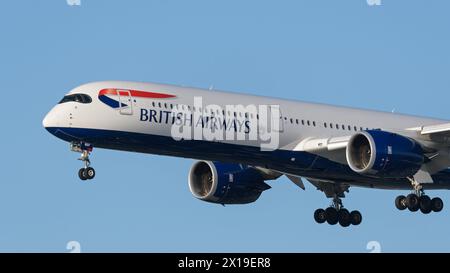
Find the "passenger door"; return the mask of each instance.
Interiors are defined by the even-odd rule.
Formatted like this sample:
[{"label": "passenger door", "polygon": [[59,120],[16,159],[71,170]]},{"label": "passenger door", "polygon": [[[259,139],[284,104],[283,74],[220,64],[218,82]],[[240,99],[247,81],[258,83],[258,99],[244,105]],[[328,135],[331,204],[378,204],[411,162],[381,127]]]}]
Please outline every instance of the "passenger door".
[{"label": "passenger door", "polygon": [[120,114],[125,115],[132,115],[133,113],[133,106],[132,108],[133,103],[133,99],[131,96],[131,92],[128,90],[117,90],[118,96],[119,98]]}]

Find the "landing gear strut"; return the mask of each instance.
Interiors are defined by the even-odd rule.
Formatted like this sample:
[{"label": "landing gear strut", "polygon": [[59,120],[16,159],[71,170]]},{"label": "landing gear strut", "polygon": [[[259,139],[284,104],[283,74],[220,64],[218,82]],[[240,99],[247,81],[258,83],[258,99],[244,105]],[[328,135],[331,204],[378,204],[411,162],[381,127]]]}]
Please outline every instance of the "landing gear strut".
[{"label": "landing gear strut", "polygon": [[331,206],[325,209],[317,209],[314,213],[314,218],[317,223],[322,223],[326,222],[331,225],[334,225],[338,223],[343,227],[347,227],[351,225],[359,225],[362,221],[362,216],[360,212],[356,210],[351,212],[344,208],[341,199],[336,195],[333,199]]},{"label": "landing gear strut", "polygon": [[436,197],[432,199],[428,196],[425,193],[422,186],[413,178],[408,178],[412,185],[413,189],[412,193],[408,194],[406,197],[403,195],[398,196],[395,200],[395,204],[396,208],[400,210],[405,210],[407,207],[409,211],[415,212],[419,210],[424,214],[429,214],[431,211],[436,212],[440,212],[443,208],[443,202],[441,198]]},{"label": "landing gear strut", "polygon": [[83,162],[84,166],[83,168],[79,169],[78,174],[79,178],[84,181],[93,179],[95,176],[95,169],[89,166],[91,165],[90,161],[89,156],[93,149],[93,148],[90,144],[86,143],[71,143],[71,150],[75,152],[80,152],[82,156],[78,159]]}]

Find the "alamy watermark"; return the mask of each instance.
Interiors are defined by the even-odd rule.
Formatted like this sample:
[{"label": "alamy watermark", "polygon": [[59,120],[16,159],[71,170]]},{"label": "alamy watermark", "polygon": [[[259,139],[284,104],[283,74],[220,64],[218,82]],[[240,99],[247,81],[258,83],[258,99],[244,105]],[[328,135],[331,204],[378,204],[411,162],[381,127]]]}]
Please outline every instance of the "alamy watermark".
[{"label": "alamy watermark", "polygon": [[185,140],[204,140],[214,142],[245,142],[251,146],[259,146],[261,150],[269,151],[278,149],[279,145],[279,135],[283,128],[283,121],[281,117],[279,105],[225,105],[224,108],[216,104],[204,105],[202,97],[194,97],[194,101],[193,105],[177,104],[167,110],[151,108],[141,108],[139,118],[141,122],[145,122],[157,124],[167,124],[171,125],[171,135],[173,139],[178,141]]},{"label": "alamy watermark", "polygon": [[81,253],[81,244],[77,241],[69,241],[66,245],[66,249],[69,250],[69,253]]},{"label": "alamy watermark", "polygon": [[370,6],[380,6],[382,3],[382,1],[380,0],[366,0],[367,4]]},{"label": "alamy watermark", "polygon": [[370,253],[379,253],[383,252],[381,250],[381,246],[380,242],[376,241],[369,241],[366,246],[366,249],[370,251]]},{"label": "alamy watermark", "polygon": [[[382,4],[382,0],[366,0],[367,4],[370,6],[380,6]],[[70,6],[80,6],[81,4],[81,0],[66,0],[66,3]]]},{"label": "alamy watermark", "polygon": [[80,6],[81,4],[81,0],[66,0],[66,3],[70,6]]}]

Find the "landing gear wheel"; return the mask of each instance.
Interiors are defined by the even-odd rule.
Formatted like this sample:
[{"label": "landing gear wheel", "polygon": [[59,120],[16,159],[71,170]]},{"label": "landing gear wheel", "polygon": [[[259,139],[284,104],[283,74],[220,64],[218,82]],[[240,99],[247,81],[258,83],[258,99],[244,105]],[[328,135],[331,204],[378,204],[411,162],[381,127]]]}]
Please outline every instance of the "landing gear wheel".
[{"label": "landing gear wheel", "polygon": [[353,211],[351,214],[348,209],[344,208],[342,200],[345,196],[344,192],[348,192],[349,185],[342,184],[338,183],[339,184],[333,185],[331,189],[327,188],[325,189],[321,188],[321,190],[325,192],[327,197],[333,198],[331,203],[329,207],[324,210],[322,209],[317,209],[314,213],[314,218],[317,223],[324,223],[325,221],[330,225],[335,225],[338,223],[343,227],[347,227],[351,225],[358,225],[361,223],[362,219],[361,213],[358,211]]},{"label": "landing gear wheel", "polygon": [[90,180],[91,178],[92,180],[95,176],[95,172],[94,168],[90,167],[89,167],[85,169],[85,177]]},{"label": "landing gear wheel", "polygon": [[325,211],[326,215],[326,220],[330,225],[334,225],[338,223],[338,211],[336,209],[332,207],[328,207]]},{"label": "landing gear wheel", "polygon": [[353,225],[359,225],[362,221],[362,216],[360,212],[356,210],[357,211],[352,211],[350,214],[350,218],[352,226]]},{"label": "landing gear wheel", "polygon": [[419,197],[415,194],[409,194],[406,198],[406,202],[407,206],[410,211],[414,212],[418,210],[419,210],[420,204]]},{"label": "landing gear wheel", "polygon": [[406,201],[406,197],[402,195],[398,196],[395,200],[395,205],[397,209],[401,210],[405,210],[407,208]]},{"label": "landing gear wheel", "polygon": [[440,198],[436,197],[431,200],[431,209],[435,212],[440,212],[443,208],[444,205],[442,200]]},{"label": "landing gear wheel", "polygon": [[346,209],[340,209],[338,212],[338,218],[339,224],[343,227],[347,227],[351,224],[351,220],[349,211]]},{"label": "landing gear wheel", "polygon": [[314,218],[317,223],[321,224],[325,222],[326,220],[327,219],[325,210],[321,209],[317,209],[314,213]]},{"label": "landing gear wheel", "polygon": [[426,195],[421,195],[419,199],[419,203],[420,211],[425,214],[427,214],[431,212],[432,210],[431,198]]},{"label": "landing gear wheel", "polygon": [[79,168],[78,174],[79,178],[84,181],[88,179],[85,172],[85,168],[81,168],[80,170]]},{"label": "landing gear wheel", "polygon": [[78,171],[78,175],[81,180],[89,180],[94,178],[95,176],[95,170],[89,165],[91,164],[89,156],[92,151],[93,151],[93,147],[91,144],[83,142],[71,142],[70,147],[72,151],[81,153],[81,157],[78,159],[83,162],[84,167]]}]

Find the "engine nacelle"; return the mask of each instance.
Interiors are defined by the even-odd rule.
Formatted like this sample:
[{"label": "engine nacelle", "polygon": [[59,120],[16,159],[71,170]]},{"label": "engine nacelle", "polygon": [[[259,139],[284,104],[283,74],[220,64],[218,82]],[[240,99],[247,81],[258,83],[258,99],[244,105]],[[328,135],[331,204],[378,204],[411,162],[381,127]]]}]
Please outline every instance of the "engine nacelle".
[{"label": "engine nacelle", "polygon": [[265,183],[261,172],[256,169],[244,165],[205,161],[197,161],[191,168],[189,174],[189,187],[192,194],[198,199],[209,202],[223,204],[246,204],[256,201],[264,190],[272,188]]},{"label": "engine nacelle", "polygon": [[425,159],[423,151],[419,143],[412,139],[393,133],[377,130],[367,130],[369,131],[358,132],[350,138],[347,148],[346,155],[348,164],[352,170],[358,173],[388,178],[400,178],[414,175],[421,167]]}]

